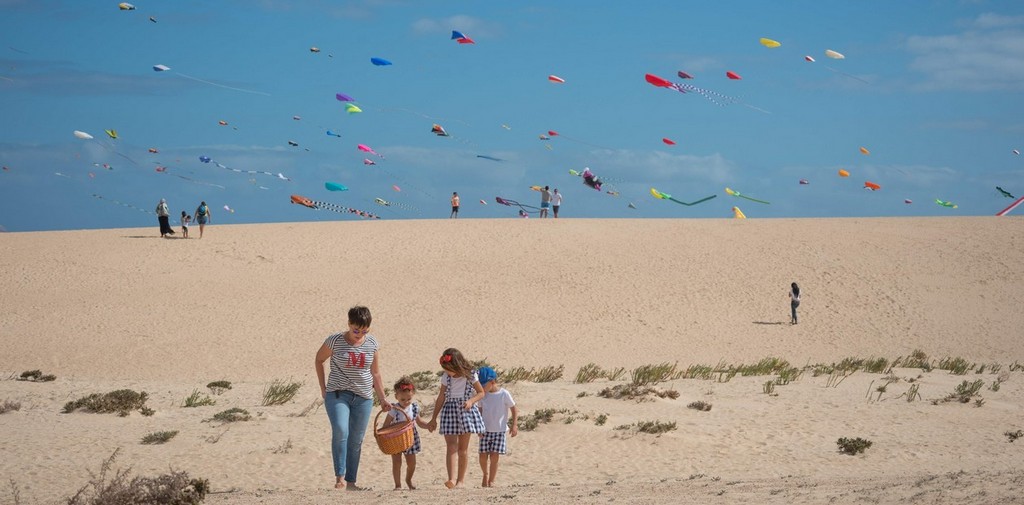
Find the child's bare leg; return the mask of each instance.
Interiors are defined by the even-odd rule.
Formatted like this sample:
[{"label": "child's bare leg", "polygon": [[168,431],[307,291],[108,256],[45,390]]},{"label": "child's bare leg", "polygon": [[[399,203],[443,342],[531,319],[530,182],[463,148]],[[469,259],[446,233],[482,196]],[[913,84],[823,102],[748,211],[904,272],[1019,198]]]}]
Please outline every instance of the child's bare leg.
[{"label": "child's bare leg", "polygon": [[456,482],[454,470],[456,466],[456,458],[458,457],[459,443],[460,435],[445,435],[446,449],[446,466],[448,478],[444,485],[450,489],[456,486]]},{"label": "child's bare leg", "polygon": [[458,478],[456,482],[456,486],[459,486],[463,485],[468,468],[468,449],[470,441],[472,435],[468,433],[458,435]]},{"label": "child's bare leg", "polygon": [[483,476],[482,481],[481,487],[488,487],[488,453],[479,453],[479,462]]},{"label": "child's bare leg", "polygon": [[401,453],[396,454],[391,454],[391,474],[394,478],[394,490],[401,490]]},{"label": "child's bare leg", "polygon": [[407,454],[405,457],[407,469],[406,474],[406,483],[409,489],[416,489],[412,482],[412,478],[414,474],[416,467],[416,454]]},{"label": "child's bare leg", "polygon": [[490,453],[490,460],[488,476],[489,476],[488,487],[493,487],[496,476],[500,454],[498,453]]}]

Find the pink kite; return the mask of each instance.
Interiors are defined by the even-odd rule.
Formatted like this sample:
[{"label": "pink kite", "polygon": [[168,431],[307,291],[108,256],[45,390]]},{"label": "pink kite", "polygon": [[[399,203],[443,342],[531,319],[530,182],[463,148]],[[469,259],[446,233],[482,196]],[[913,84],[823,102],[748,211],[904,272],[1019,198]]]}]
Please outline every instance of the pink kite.
[{"label": "pink kite", "polygon": [[358,150],[373,154],[383,159],[384,157],[380,154],[375,151],[370,147],[364,144],[360,144],[357,146]]},{"label": "pink kite", "polygon": [[397,192],[401,192],[401,188],[396,185],[394,185],[393,184],[392,189]]},{"label": "pink kite", "polygon": [[549,75],[548,78],[549,81],[557,83],[565,83],[565,80],[555,75]]},{"label": "pink kite", "polygon": [[547,132],[549,136],[557,136],[560,134],[556,131],[550,130]]},{"label": "pink kite", "polygon": [[676,145],[676,142],[668,138],[664,138],[662,139],[663,143],[664,143],[668,145]]},{"label": "pink kite", "polygon": [[738,74],[736,73],[731,71],[727,71],[726,74],[727,77],[732,80],[740,80],[743,78]]},{"label": "pink kite", "polygon": [[1021,197],[1007,207],[996,214],[996,216],[1000,216],[1000,217],[1004,216],[1019,206],[1024,201],[1024,197]]}]

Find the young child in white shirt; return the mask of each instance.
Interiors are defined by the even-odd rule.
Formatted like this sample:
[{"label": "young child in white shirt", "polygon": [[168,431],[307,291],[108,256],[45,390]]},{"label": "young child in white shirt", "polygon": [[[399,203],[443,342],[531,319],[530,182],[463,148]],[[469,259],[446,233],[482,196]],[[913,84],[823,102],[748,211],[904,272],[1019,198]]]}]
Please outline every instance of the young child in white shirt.
[{"label": "young child in white shirt", "polygon": [[[506,432],[510,430],[510,436],[515,437],[518,433],[517,421],[518,417],[518,411],[515,401],[507,390],[498,386],[496,373],[491,367],[481,367],[479,371],[479,381],[486,394],[483,399],[478,402],[486,429],[485,433],[480,434],[479,449],[480,456],[479,460],[483,476],[482,487],[493,487],[498,467],[499,457],[507,452]],[[509,414],[511,410],[511,427],[509,430]]]}]

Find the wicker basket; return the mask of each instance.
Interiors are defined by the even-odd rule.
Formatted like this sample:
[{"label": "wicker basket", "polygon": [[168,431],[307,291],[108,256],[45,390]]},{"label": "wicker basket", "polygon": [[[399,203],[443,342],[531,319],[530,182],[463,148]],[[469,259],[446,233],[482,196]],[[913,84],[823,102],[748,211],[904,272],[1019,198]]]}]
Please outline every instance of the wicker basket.
[{"label": "wicker basket", "polygon": [[391,425],[385,428],[378,429],[377,422],[380,416],[385,411],[381,410],[374,419],[374,436],[381,451],[385,454],[392,455],[401,453],[413,446],[414,442],[414,421],[410,420],[400,423]]}]

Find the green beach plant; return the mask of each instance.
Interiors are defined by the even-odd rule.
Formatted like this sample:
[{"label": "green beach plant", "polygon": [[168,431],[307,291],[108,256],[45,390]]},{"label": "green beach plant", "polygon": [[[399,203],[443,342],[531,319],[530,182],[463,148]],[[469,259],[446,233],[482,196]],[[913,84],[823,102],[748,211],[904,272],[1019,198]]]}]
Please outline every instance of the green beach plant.
[{"label": "green beach plant", "polygon": [[174,471],[154,477],[130,476],[131,468],[119,469],[111,474],[111,470],[120,449],[116,449],[102,464],[98,473],[89,472],[92,478],[72,496],[64,502],[68,505],[135,505],[140,504],[197,505],[201,503],[211,488],[208,479],[191,478],[185,471]]},{"label": "green beach plant", "polygon": [[15,411],[19,411],[21,407],[21,403],[8,400],[4,400],[4,402],[0,403],[0,414]]},{"label": "green beach plant", "polygon": [[866,449],[871,447],[872,442],[868,440],[859,437],[855,438],[844,438],[837,439],[837,445],[840,452],[850,455],[854,455],[859,453],[863,453]]},{"label": "green beach plant", "polygon": [[408,375],[413,382],[414,386],[417,391],[425,391],[434,389],[439,385],[439,380],[437,375],[429,371],[421,371]]},{"label": "green beach plant", "polygon": [[83,410],[94,413],[116,413],[122,417],[128,416],[131,410],[142,410],[148,397],[146,392],[137,392],[127,389],[122,389],[103,394],[95,393],[66,403],[62,411],[64,413],[71,413],[77,410]]},{"label": "green beach plant", "polygon": [[232,390],[232,385],[230,381],[222,380],[209,382],[206,387],[211,390],[211,393],[215,395],[219,395],[223,393],[228,390]]},{"label": "green beach plant", "polygon": [[712,404],[706,402],[700,401],[694,401],[687,405],[688,408],[700,411],[710,411],[712,407]]},{"label": "green beach plant", "polygon": [[39,370],[33,370],[29,371],[26,371],[21,374],[18,380],[22,381],[37,382],[51,382],[56,380],[56,376],[51,374],[44,374]]},{"label": "green beach plant", "polygon": [[184,399],[182,406],[188,408],[216,405],[216,401],[208,395],[200,393],[196,388],[189,396]]},{"label": "green beach plant", "polygon": [[235,407],[218,413],[213,416],[211,420],[225,423],[242,422],[251,420],[252,417],[248,411],[241,408]]},{"label": "green beach plant", "polygon": [[264,406],[282,405],[293,400],[302,384],[298,382],[291,382],[281,379],[277,379],[265,388],[262,395],[263,399],[261,404]]},{"label": "green beach plant", "polygon": [[142,438],[141,443],[147,445],[156,445],[165,443],[176,436],[180,432],[176,431],[165,431],[155,432],[148,434]]}]

